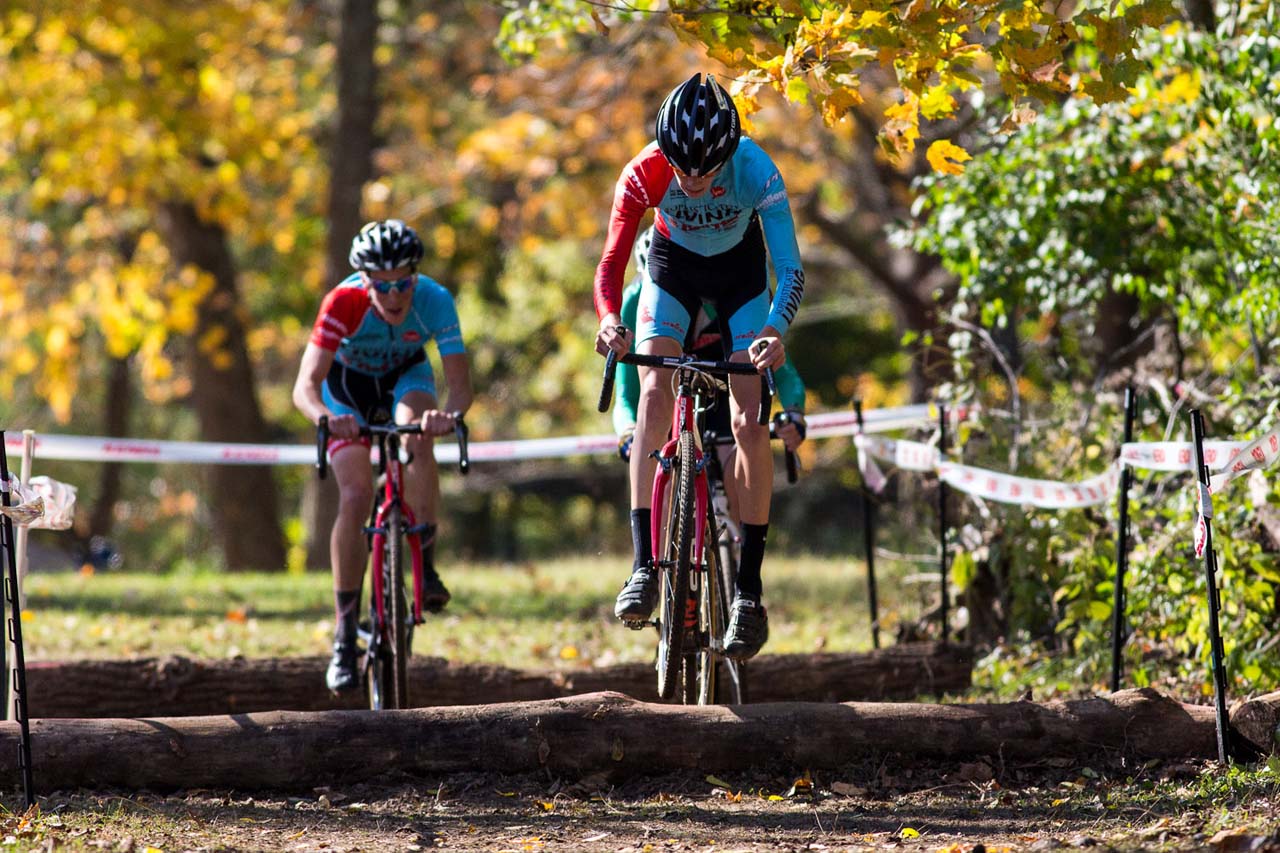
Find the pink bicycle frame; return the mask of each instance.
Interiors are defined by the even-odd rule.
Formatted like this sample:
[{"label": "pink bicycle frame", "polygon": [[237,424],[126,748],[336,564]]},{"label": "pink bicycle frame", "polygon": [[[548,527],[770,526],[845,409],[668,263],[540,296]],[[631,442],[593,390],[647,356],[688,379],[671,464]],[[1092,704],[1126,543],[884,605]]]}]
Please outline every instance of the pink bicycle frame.
[{"label": "pink bicycle frame", "polygon": [[[660,541],[666,488],[671,477],[669,464],[678,452],[679,435],[684,430],[692,430],[694,426],[694,396],[681,392],[676,398],[673,409],[672,436],[659,452],[659,464],[655,474],[651,506],[651,541],[656,549]],[[701,568],[709,497],[705,468],[701,465],[704,451],[695,444],[695,462],[697,469],[695,476],[695,542],[692,556],[696,565]]]}]

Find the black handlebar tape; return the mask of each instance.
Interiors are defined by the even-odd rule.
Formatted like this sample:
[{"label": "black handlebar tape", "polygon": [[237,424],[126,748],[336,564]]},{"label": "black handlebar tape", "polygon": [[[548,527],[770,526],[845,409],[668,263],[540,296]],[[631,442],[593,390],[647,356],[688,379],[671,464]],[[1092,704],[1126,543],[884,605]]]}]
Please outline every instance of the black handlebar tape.
[{"label": "black handlebar tape", "polygon": [[468,438],[468,429],[461,415],[455,415],[454,429],[459,449],[459,469],[461,474],[465,476],[469,473]]},{"label": "black handlebar tape", "polygon": [[772,369],[766,367],[762,374],[761,387],[761,397],[758,415],[758,424],[763,425],[768,423],[773,400],[776,395],[776,385]]},{"label": "black handlebar tape", "polygon": [[598,407],[598,411],[603,413],[608,411],[612,400],[617,358],[617,353],[611,348],[607,355]]},{"label": "black handlebar tape", "polygon": [[788,484],[793,484],[797,482],[798,474],[796,454],[789,450],[784,453],[786,466],[787,478]]},{"label": "black handlebar tape", "polygon": [[328,415],[320,417],[317,427],[317,436],[316,440],[317,450],[317,459],[316,466],[319,479],[324,480],[327,476],[327,447],[329,436]]}]

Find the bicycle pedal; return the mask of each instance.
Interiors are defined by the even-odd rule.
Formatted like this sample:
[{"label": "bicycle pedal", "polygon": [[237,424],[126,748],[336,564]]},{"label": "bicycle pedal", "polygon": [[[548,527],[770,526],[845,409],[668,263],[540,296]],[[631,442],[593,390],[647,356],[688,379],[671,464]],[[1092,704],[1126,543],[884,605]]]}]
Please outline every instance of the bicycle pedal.
[{"label": "bicycle pedal", "polygon": [[651,626],[656,628],[659,624],[654,620],[624,619],[623,624],[628,628],[634,631],[639,631]]}]

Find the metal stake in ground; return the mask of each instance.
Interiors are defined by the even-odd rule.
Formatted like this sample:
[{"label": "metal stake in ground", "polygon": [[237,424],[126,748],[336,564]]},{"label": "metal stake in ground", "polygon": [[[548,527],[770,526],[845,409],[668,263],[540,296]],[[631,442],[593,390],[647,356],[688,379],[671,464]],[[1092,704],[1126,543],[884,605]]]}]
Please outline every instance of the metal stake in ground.
[{"label": "metal stake in ground", "polygon": [[[938,513],[939,517],[939,553],[940,589],[941,595],[939,611],[940,629],[940,639],[944,642],[948,641],[949,603],[947,549],[947,534],[948,530],[947,503],[949,489],[948,484],[939,477]],[[940,427],[939,450],[939,459],[945,459],[947,447],[947,411],[945,405],[939,404],[939,421]]]},{"label": "metal stake in ground", "polygon": [[[869,606],[870,626],[873,648],[880,649],[880,641],[875,563],[875,510],[872,491],[866,481],[866,477],[862,475],[862,500],[868,601]],[[864,424],[862,408],[862,401],[856,397],[853,402],[859,437],[864,434]]]},{"label": "metal stake in ground", "polygon": [[[29,808],[35,805],[30,734],[27,707],[25,670],[21,629],[19,584],[17,574],[13,520],[6,515],[0,521],[3,531],[3,557],[0,561],[0,580],[3,584],[8,607],[8,635],[13,647],[14,713],[20,728],[19,757],[18,761],[22,776],[25,804]],[[4,431],[0,429],[0,504],[6,507],[11,506],[10,477],[4,439]]]},{"label": "metal stake in ground", "polygon": [[[1125,588],[1128,551],[1128,497],[1132,479],[1132,473],[1129,467],[1122,462],[1121,467],[1118,500],[1117,546],[1116,567],[1114,586],[1111,691],[1118,691],[1120,687],[1122,665],[1121,652],[1127,629]],[[1132,442],[1136,403],[1132,386],[1125,386],[1124,402],[1123,443]]]},{"label": "metal stake in ground", "polygon": [[1224,765],[1229,762],[1228,741],[1228,718],[1226,706],[1226,681],[1223,649],[1219,623],[1220,601],[1217,580],[1217,564],[1212,539],[1212,509],[1209,488],[1210,479],[1203,452],[1204,422],[1200,411],[1196,409],[1190,412],[1198,487],[1199,512],[1204,521],[1204,563],[1208,594],[1210,643],[1217,729],[1217,741],[1219,760]]}]

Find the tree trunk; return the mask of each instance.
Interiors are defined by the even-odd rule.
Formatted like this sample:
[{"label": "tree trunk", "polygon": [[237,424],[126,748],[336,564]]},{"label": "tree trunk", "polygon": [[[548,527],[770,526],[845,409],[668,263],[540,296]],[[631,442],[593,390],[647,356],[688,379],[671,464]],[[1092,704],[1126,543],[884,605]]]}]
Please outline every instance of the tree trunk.
[{"label": "tree trunk", "polygon": [[1216,28],[1217,23],[1213,0],[1185,0],[1186,18],[1198,29],[1207,33],[1213,33]]},{"label": "tree trunk", "polygon": [[[328,212],[329,222],[326,258],[326,280],[332,285],[349,274],[348,254],[351,240],[362,224],[362,198],[364,186],[373,175],[374,124],[377,118],[379,104],[376,93],[377,74],[374,53],[378,23],[377,3],[366,0],[343,0],[337,58],[337,121],[330,147]],[[329,568],[329,534],[336,517],[337,489],[332,477],[322,482],[313,477],[307,488],[302,509],[306,539],[306,561],[309,568]]]},{"label": "tree trunk", "polygon": [[[1216,755],[1214,712],[1210,706],[1185,705],[1147,688],[1086,700],[978,705],[769,703],[760,705],[691,707],[643,703],[615,693],[595,693],[561,699],[495,705],[389,711],[278,712],[201,717],[115,720],[32,720],[31,729],[34,777],[43,790],[106,786],[128,789],[223,788],[300,790],[339,778],[347,783],[395,771],[419,774],[463,772],[656,773],[687,769],[716,772],[780,765],[792,770],[833,768],[887,753],[948,760],[988,756],[1023,763],[1059,756],[1089,762],[1106,750],[1140,759],[1206,759]],[[18,778],[17,723],[0,723],[0,775]]]},{"label": "tree trunk", "polygon": [[[128,435],[128,423],[132,402],[132,385],[130,381],[130,364],[128,358],[111,358],[106,393],[103,403],[104,413],[103,435],[111,437],[124,437]],[[104,463],[101,468],[97,497],[91,511],[85,536],[85,544],[89,543],[96,536],[109,537],[114,523],[114,509],[120,495],[122,467],[121,463]]]},{"label": "tree trunk", "polygon": [[[31,717],[99,717],[184,716],[281,710],[306,711],[362,708],[365,700],[361,692],[335,697],[324,687],[325,660],[301,658],[197,661],[174,658],[27,664],[28,693]],[[963,647],[923,644],[855,654],[765,655],[748,664],[750,694],[753,701],[807,701],[874,700],[962,692],[969,687],[973,656]],[[626,664],[593,669],[524,671],[483,664],[456,664],[434,658],[411,660],[410,698],[417,707],[538,700],[608,690],[656,701],[654,668],[651,664]]]},{"label": "tree trunk", "polygon": [[[203,440],[215,442],[265,442],[269,439],[259,406],[252,367],[249,360],[242,309],[237,292],[234,264],[223,227],[202,221],[194,207],[184,201],[162,205],[158,219],[177,265],[192,264],[213,277],[215,286],[200,305],[196,328],[190,340],[190,357],[193,382],[192,395]],[[216,531],[229,570],[284,570],[285,548],[278,514],[276,489],[271,470],[262,466],[214,466],[210,466],[210,505]]]}]

